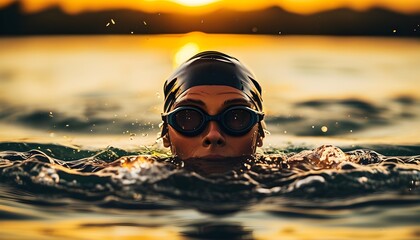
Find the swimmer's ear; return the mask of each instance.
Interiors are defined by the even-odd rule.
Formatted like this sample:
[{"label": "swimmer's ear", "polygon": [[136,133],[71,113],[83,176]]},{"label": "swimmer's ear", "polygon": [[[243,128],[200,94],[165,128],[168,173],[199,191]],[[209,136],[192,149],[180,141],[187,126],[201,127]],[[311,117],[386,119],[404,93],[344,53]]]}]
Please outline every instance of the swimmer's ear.
[{"label": "swimmer's ear", "polygon": [[162,138],[164,147],[168,147],[167,148],[171,146],[170,140],[169,137],[169,133],[166,133]]},{"label": "swimmer's ear", "polygon": [[263,145],[263,140],[264,136],[263,138],[259,133],[257,139],[256,145],[257,143],[257,147],[262,147]]},{"label": "swimmer's ear", "polygon": [[256,143],[257,147],[262,147],[263,145],[263,140],[265,136],[265,132],[264,128],[262,124],[264,124],[265,127],[265,123],[263,121],[260,125],[259,123],[258,132],[257,139]]}]

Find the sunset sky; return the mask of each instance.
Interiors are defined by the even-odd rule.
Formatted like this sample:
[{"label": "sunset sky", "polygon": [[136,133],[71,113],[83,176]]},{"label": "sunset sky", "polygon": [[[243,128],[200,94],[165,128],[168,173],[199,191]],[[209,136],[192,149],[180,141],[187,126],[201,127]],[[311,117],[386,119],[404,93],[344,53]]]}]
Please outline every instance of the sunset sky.
[{"label": "sunset sky", "polygon": [[403,13],[416,13],[420,12],[420,0],[414,0],[332,0],[261,0],[257,1],[245,0],[109,0],[105,1],[101,0],[6,0],[0,0],[0,8],[17,1],[22,2],[24,12],[36,12],[52,6],[59,5],[66,13],[74,14],[86,11],[93,11],[120,8],[125,8],[145,11],[148,12],[172,12],[194,14],[199,14],[222,8],[244,11],[260,9],[272,6],[278,6],[295,13],[308,14],[321,11],[345,7],[362,11],[374,7],[382,7]]}]

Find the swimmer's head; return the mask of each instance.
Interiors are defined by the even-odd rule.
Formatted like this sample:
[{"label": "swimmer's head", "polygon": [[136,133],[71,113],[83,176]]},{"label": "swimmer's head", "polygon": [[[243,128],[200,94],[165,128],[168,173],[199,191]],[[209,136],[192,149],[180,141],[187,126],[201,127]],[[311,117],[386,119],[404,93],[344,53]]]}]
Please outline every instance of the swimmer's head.
[{"label": "swimmer's head", "polygon": [[[237,59],[222,53],[214,51],[207,51],[195,55],[179,67],[166,81],[164,87],[165,102],[162,116],[163,122],[161,135],[165,146],[171,147],[172,152],[182,158],[201,157],[230,157],[255,153],[256,146],[262,146],[262,141],[264,137],[265,125],[263,118],[262,89],[251,72],[241,63]],[[204,148],[200,150],[186,151],[182,145],[186,144],[191,148]]]}]

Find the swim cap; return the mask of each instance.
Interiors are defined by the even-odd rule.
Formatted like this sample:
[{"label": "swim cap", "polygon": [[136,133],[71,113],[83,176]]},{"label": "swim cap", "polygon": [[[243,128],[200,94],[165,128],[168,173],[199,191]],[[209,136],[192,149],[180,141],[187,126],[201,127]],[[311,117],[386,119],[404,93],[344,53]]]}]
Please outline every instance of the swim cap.
[{"label": "swim cap", "polygon": [[[251,72],[237,59],[220,52],[214,51],[207,51],[196,54],[176,69],[174,73],[165,81],[164,88],[164,93],[165,97],[164,108],[165,113],[169,112],[174,103],[179,96],[188,89],[195,86],[206,85],[221,85],[233,87],[245,93],[251,100],[258,111],[263,111],[262,98],[262,89]],[[164,125],[162,129],[162,136],[166,135],[167,127]],[[265,127],[264,121],[261,124],[265,130]],[[262,136],[264,136],[264,132],[262,130]]]}]

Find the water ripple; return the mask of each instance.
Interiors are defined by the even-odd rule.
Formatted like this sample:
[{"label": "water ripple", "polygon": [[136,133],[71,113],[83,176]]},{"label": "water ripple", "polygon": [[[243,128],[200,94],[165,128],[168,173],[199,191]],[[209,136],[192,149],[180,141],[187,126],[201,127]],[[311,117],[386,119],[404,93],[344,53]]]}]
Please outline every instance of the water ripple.
[{"label": "water ripple", "polygon": [[[36,205],[67,206],[76,201],[89,201],[102,208],[135,209],[174,209],[192,207],[204,212],[224,214],[244,208],[256,202],[274,198],[297,199],[289,201],[286,206],[303,200],[304,204],[296,205],[303,209],[311,202],[309,206],[318,209],[352,209],[372,204],[385,205],[383,204],[419,203],[420,187],[420,156],[386,156],[371,150],[358,149],[346,152],[335,146],[325,145],[312,150],[304,150],[297,153],[279,153],[228,159],[224,160],[223,163],[208,159],[192,159],[183,161],[168,156],[153,154],[155,150],[138,155],[112,148],[94,152],[90,156],[77,159],[68,155],[66,160],[55,158],[41,150],[16,151],[9,150],[0,152],[0,179],[7,187],[28,193],[22,196],[13,196],[9,194],[9,198]],[[297,211],[269,210],[274,214],[299,215]],[[74,150],[63,148],[59,150],[69,155],[74,154]],[[324,218],[315,214],[311,218]],[[379,198],[386,193],[387,199]]]}]

